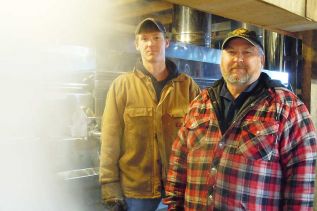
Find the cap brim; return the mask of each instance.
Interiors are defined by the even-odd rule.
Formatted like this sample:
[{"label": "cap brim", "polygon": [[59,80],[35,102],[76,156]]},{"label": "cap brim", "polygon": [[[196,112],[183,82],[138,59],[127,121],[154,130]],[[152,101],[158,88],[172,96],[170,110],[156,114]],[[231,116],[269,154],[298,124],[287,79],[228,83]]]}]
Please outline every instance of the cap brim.
[{"label": "cap brim", "polygon": [[260,47],[262,48],[260,45],[249,39],[245,37],[237,35],[232,36],[228,37],[223,41],[221,48],[222,49],[224,49],[225,45],[229,43],[228,42],[232,39],[236,38],[240,38],[245,40],[252,44],[252,45],[256,47]]},{"label": "cap brim", "polygon": [[158,31],[163,32],[161,33],[166,33],[165,27],[161,24],[156,21],[155,19],[151,18],[147,18],[145,19],[139,23],[135,31],[135,34],[139,34],[140,32],[140,31],[146,22],[149,22],[153,24],[157,27]]}]

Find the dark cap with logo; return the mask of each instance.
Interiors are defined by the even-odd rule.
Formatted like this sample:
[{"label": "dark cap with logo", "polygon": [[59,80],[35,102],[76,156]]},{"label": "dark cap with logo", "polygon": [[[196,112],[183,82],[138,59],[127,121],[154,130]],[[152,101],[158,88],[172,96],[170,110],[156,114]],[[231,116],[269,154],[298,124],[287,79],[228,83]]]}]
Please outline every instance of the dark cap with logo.
[{"label": "dark cap with logo", "polygon": [[166,30],[163,24],[159,21],[153,18],[147,18],[143,20],[137,25],[135,32],[135,35],[139,34],[143,32],[148,32],[150,30],[156,30],[165,34],[166,32]]},{"label": "dark cap with logo", "polygon": [[229,41],[235,38],[241,38],[246,40],[252,44],[253,45],[257,47],[260,47],[263,51],[263,47],[259,39],[258,39],[255,31],[250,31],[244,28],[239,28],[229,33],[228,34],[227,38],[223,41],[222,45],[222,49],[224,49],[226,48]]}]

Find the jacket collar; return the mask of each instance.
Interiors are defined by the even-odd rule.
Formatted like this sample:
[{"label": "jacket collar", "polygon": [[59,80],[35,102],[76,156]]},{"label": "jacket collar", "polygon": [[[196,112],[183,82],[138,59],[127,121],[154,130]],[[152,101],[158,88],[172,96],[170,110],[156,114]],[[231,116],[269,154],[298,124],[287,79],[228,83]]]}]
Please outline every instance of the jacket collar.
[{"label": "jacket collar", "polygon": [[[185,76],[182,74],[180,74],[175,63],[168,59],[166,59],[166,66],[168,70],[170,75],[167,77],[171,77],[171,80],[176,81],[181,81],[185,80]],[[147,77],[151,77],[149,72],[147,71],[143,65],[141,58],[139,58],[136,63],[135,67],[134,67],[133,71],[138,77],[143,78]]]},{"label": "jacket collar", "polygon": [[[280,87],[285,87],[277,80],[272,80],[267,74],[262,72],[259,77],[257,85],[254,87],[251,95],[247,100],[243,107],[248,107],[251,103],[261,99],[266,96],[268,95],[269,89]],[[222,78],[218,80],[208,89],[207,88],[209,97],[211,98],[213,102],[215,102],[214,106],[215,112],[218,117],[219,120],[221,116],[221,111],[219,106],[221,101],[220,100],[220,92],[222,87],[224,86],[225,82],[223,78]],[[241,108],[242,111],[245,108]]]}]

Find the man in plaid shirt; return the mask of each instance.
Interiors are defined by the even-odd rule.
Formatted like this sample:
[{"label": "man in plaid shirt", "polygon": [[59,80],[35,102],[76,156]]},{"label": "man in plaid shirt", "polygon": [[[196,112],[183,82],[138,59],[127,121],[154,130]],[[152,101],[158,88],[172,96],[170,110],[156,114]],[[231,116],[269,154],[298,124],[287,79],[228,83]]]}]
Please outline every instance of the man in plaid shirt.
[{"label": "man in plaid shirt", "polygon": [[193,210],[197,211],[214,210],[313,210],[316,150],[316,133],[309,113],[305,105],[291,92],[285,88],[277,81],[271,80],[269,76],[261,72],[264,62],[263,47],[257,39],[255,32],[240,28],[230,33],[224,41],[222,46],[221,69],[223,77],[211,87],[205,90],[192,102],[183,124],[173,145],[166,187],[166,197],[164,202],[169,205],[169,210]]}]

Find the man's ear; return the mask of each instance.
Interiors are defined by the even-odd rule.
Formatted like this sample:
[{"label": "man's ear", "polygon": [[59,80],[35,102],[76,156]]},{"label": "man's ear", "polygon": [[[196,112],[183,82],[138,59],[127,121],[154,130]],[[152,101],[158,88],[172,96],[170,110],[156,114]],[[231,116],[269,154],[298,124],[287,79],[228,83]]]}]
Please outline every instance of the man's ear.
[{"label": "man's ear", "polygon": [[165,48],[168,48],[170,44],[170,41],[167,37],[165,40]]},{"label": "man's ear", "polygon": [[265,60],[265,56],[263,54],[261,57],[261,62],[262,70],[264,68]]},{"label": "man's ear", "polygon": [[139,50],[139,46],[137,38],[135,40],[135,47],[138,52]]}]

